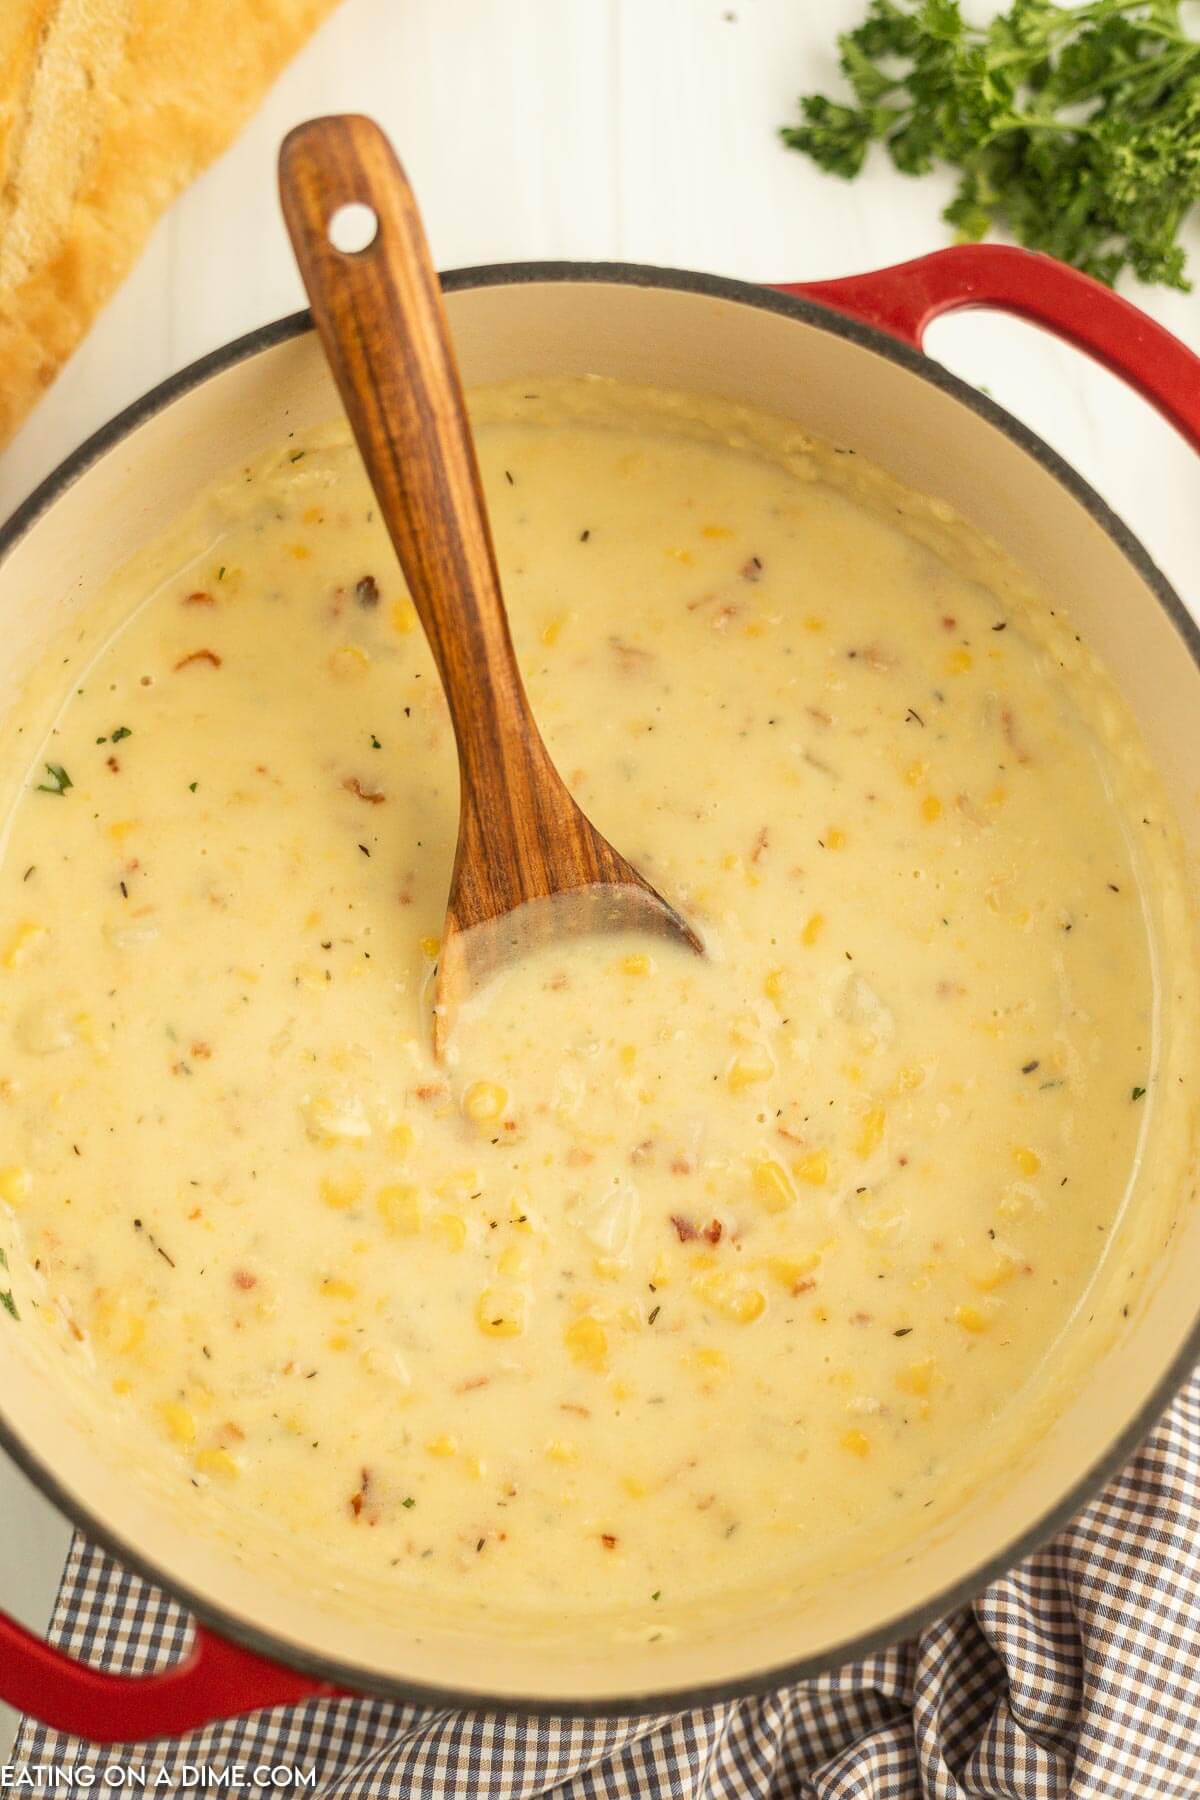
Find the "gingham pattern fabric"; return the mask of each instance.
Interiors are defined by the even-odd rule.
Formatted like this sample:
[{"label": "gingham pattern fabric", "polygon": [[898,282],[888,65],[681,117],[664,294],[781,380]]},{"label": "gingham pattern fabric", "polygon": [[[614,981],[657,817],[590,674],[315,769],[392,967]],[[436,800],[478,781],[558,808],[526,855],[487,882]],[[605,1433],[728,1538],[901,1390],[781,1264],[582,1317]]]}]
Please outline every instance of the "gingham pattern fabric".
[{"label": "gingham pattern fabric", "polygon": [[[931,1627],[920,1638],[821,1678],[756,1698],[652,1720],[609,1722],[538,1720],[416,1708],[376,1701],[319,1701],[215,1726],[174,1743],[98,1751],[25,1720],[13,1751],[15,1767],[91,1764],[101,1791],[104,1765],[142,1764],[151,1783],[162,1768],[289,1765],[310,1774],[322,1800],[382,1800],[382,1796],[476,1800],[626,1800],[669,1796],[685,1800],[908,1800],[1200,1800],[1200,1377],[1199,1370],[1129,1466],[1055,1541],[987,1590],[972,1607]],[[77,1538],[63,1581],[50,1635],[77,1656],[126,1673],[162,1666],[180,1653],[187,1636],[187,1618],[165,1596]]]}]

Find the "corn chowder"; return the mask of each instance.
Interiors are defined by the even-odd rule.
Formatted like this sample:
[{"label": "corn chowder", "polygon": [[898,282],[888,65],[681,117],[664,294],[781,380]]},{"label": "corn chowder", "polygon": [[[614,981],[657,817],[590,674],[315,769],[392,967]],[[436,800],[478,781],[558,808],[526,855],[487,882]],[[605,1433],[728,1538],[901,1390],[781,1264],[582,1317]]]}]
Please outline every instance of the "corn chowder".
[{"label": "corn chowder", "polygon": [[[1174,837],[1124,711],[1067,626],[943,510],[781,424],[710,403],[589,383],[520,384],[476,397],[480,449],[518,655],[552,754],[595,823],[704,934],[705,959],[629,937],[542,950],[500,975],[461,1014],[446,1067],[431,1057],[430,1002],[458,812],[454,744],[432,663],[356,456],[337,430],[298,439],[206,498],[170,541],[128,569],[47,664],[8,737],[19,765],[0,876],[0,1161],[6,1329],[54,1333],[104,1401],[105,1430],[146,1478],[175,1485],[181,1508],[262,1556],[300,1545],[314,1584],[366,1572],[397,1605],[443,1599],[507,1621],[540,1611],[670,1633],[688,1607],[803,1580],[908,1531],[1045,1414],[1077,1320],[1127,1303],[1131,1268],[1110,1250],[1161,1093],[1154,905],[1181,878]],[[34,738],[48,695],[58,708],[49,736]]]}]

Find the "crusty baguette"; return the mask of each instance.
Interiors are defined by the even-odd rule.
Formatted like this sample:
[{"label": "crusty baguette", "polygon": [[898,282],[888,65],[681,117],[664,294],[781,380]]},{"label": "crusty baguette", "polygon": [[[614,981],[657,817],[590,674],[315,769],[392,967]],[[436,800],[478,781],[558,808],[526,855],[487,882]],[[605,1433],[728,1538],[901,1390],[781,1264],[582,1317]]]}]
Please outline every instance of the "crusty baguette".
[{"label": "crusty baguette", "polygon": [[158,216],[177,193],[230,142],[279,71],[337,0],[0,0],[0,444],[7,439],[55,375],[136,258]]}]

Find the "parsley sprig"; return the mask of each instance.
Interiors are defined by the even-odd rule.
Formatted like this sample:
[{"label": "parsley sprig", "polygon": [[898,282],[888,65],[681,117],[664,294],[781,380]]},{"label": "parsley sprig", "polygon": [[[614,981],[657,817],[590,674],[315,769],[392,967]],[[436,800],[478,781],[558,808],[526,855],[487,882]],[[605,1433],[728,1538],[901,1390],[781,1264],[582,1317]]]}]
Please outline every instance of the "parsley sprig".
[{"label": "parsley sprig", "polygon": [[919,176],[941,161],[962,171],[956,193],[943,215],[963,240],[978,240],[999,225],[1028,247],[1048,252],[1111,285],[1127,267],[1144,281],[1189,289],[1179,234],[1189,212],[1200,199],[1200,43],[1184,28],[1182,0],[1094,0],[1066,7],[1051,0],[1017,0],[983,27],[965,22],[957,0],[871,0],[864,23],[838,39],[841,65],[858,104],[846,105],[819,94],[800,99],[802,124],[781,128],[782,140],[832,172],[851,179],[861,171],[870,144],[882,141],[898,171]]}]

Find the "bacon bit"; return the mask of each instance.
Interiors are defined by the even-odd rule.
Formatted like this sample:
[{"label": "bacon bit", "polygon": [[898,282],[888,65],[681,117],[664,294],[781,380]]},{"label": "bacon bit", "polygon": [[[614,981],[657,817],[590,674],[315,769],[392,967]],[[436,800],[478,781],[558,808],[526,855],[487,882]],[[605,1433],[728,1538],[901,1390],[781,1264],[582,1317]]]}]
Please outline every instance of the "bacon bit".
[{"label": "bacon bit", "polygon": [[695,1171],[695,1165],[691,1158],[685,1154],[679,1154],[673,1158],[670,1167],[672,1173],[678,1175],[689,1175]]},{"label": "bacon bit", "polygon": [[426,1083],[418,1086],[415,1091],[416,1097],[423,1102],[429,1102],[443,1095],[446,1091],[445,1083]]},{"label": "bacon bit", "polygon": [[106,766],[114,773],[120,772],[120,763],[115,755],[109,755],[106,760]]},{"label": "bacon bit", "polygon": [[491,1378],[487,1376],[477,1376],[466,1380],[459,1384],[455,1391],[461,1393],[472,1391],[487,1386]]},{"label": "bacon bit", "polygon": [[815,1288],[817,1284],[814,1277],[806,1277],[793,1283],[790,1291],[793,1296],[798,1296]]},{"label": "bacon bit", "polygon": [[809,716],[816,722],[825,727],[831,726],[833,721],[831,715],[823,709],[813,706],[808,706],[806,710]]},{"label": "bacon bit", "polygon": [[360,1492],[356,1492],[350,1499],[349,1504],[352,1514],[356,1519],[361,1513],[364,1502],[364,1495]]},{"label": "bacon bit", "polygon": [[190,1075],[192,1071],[189,1065],[182,1060],[174,1062],[171,1068],[172,1075],[183,1076]]},{"label": "bacon bit", "polygon": [[590,1409],[583,1405],[575,1403],[564,1402],[560,1404],[559,1409],[586,1418],[591,1416]]},{"label": "bacon bit", "polygon": [[211,1059],[212,1053],[211,1047],[207,1042],[197,1041],[192,1044],[190,1053],[195,1060],[205,1061]]},{"label": "bacon bit", "polygon": [[955,800],[956,808],[974,825],[981,828],[988,827],[989,821],[967,793],[960,793]]},{"label": "bacon bit", "polygon": [[696,1502],[697,1510],[704,1511],[710,1509],[715,1502],[716,1498],[716,1494],[709,1494],[704,1498]]},{"label": "bacon bit", "polygon": [[342,783],[343,788],[362,800],[373,805],[384,803],[385,796],[381,791],[364,788],[358,777],[345,777]]},{"label": "bacon bit", "polygon": [[244,1441],[246,1435],[243,1429],[233,1421],[226,1421],[221,1428],[222,1435],[236,1442]]},{"label": "bacon bit", "polygon": [[955,617],[951,615],[943,615],[941,621],[943,628],[949,631],[955,630],[957,626],[957,621]]},{"label": "bacon bit", "polygon": [[232,1278],[234,1286],[240,1290],[247,1291],[257,1286],[257,1276],[244,1270],[239,1269],[233,1272]]},{"label": "bacon bit", "polygon": [[558,972],[550,978],[546,985],[549,991],[562,991],[566,989],[569,984],[567,976],[565,972]]},{"label": "bacon bit", "polygon": [[64,1314],[69,1330],[76,1341],[83,1342],[85,1339],[85,1334],[76,1321],[69,1313]]},{"label": "bacon bit", "polygon": [[647,1138],[634,1147],[630,1154],[630,1162],[639,1166],[652,1161],[654,1152],[654,1139]]},{"label": "bacon bit", "polygon": [[757,582],[761,577],[764,566],[762,560],[756,555],[752,555],[739,571],[742,578],[749,582]]},{"label": "bacon bit", "polygon": [[595,1160],[594,1154],[579,1146],[572,1146],[567,1153],[565,1160],[568,1167],[576,1168],[588,1166]]},{"label": "bacon bit", "polygon": [[601,1542],[606,1549],[610,1551],[616,1549],[618,1539],[615,1535],[608,1533],[601,1533]]},{"label": "bacon bit", "polygon": [[758,833],[754,843],[754,847],[751,853],[750,860],[753,864],[757,864],[765,853],[769,844],[769,828],[764,825]]},{"label": "bacon bit", "polygon": [[203,1216],[201,1207],[197,1206],[191,1210],[187,1216],[189,1221],[193,1221]]},{"label": "bacon bit", "polygon": [[1005,740],[1016,755],[1019,762],[1026,763],[1031,760],[1029,755],[1019,738],[1012,709],[1006,706],[1001,712],[1001,723]]},{"label": "bacon bit", "polygon": [[965,987],[960,983],[946,979],[937,982],[936,991],[939,998],[950,998],[962,996],[966,991]]},{"label": "bacon bit", "polygon": [[174,671],[177,672],[190,665],[200,662],[206,662],[214,668],[222,667],[222,658],[212,650],[206,648],[188,654],[181,658],[174,666]]},{"label": "bacon bit", "polygon": [[860,1325],[869,1324],[872,1320],[873,1315],[865,1311],[860,1310],[851,1315],[849,1322],[855,1325]]},{"label": "bacon bit", "polygon": [[690,613],[696,611],[714,598],[713,594],[709,593],[687,602],[687,609]]},{"label": "bacon bit", "polygon": [[211,606],[215,604],[215,597],[207,591],[196,591],[187,595],[182,602],[186,605],[196,605]]},{"label": "bacon bit", "polygon": [[362,577],[355,585],[355,596],[359,606],[365,610],[374,609],[379,603],[379,592],[377,584],[374,578],[369,574]]},{"label": "bacon bit", "polygon": [[623,673],[632,673],[639,670],[644,670],[647,664],[653,660],[654,653],[641,646],[630,644],[616,636],[610,636],[609,644],[617,659]]},{"label": "bacon bit", "polygon": [[737,617],[741,609],[737,604],[730,603],[721,607],[715,615],[712,621],[712,629],[721,633],[725,632],[730,621]]},{"label": "bacon bit", "polygon": [[720,1243],[723,1233],[722,1222],[714,1217],[701,1234],[709,1242],[714,1245]]},{"label": "bacon bit", "polygon": [[809,1141],[804,1135],[796,1133],[786,1126],[780,1125],[776,1127],[777,1133],[786,1140],[799,1146],[806,1147]]},{"label": "bacon bit", "polygon": [[676,1231],[680,1243],[696,1239],[699,1234],[696,1227],[687,1219],[680,1215],[670,1215],[670,1221]]},{"label": "bacon bit", "polygon": [[848,653],[851,658],[859,657],[870,667],[877,671],[886,671],[895,667],[898,659],[893,655],[875,644],[870,644],[857,651],[852,650]]}]

